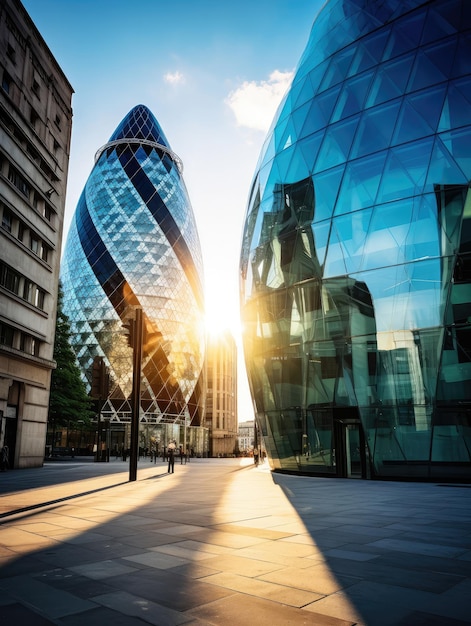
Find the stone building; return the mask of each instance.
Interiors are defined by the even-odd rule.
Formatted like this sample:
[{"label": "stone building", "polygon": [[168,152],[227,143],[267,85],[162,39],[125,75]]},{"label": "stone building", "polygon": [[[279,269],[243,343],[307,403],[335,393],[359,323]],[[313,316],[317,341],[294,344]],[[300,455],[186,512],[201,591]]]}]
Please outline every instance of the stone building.
[{"label": "stone building", "polygon": [[73,89],[48,47],[21,3],[17,0],[3,0],[0,6],[0,235],[0,446],[8,445],[9,467],[33,467],[42,465],[44,455],[51,375],[56,317],[56,308],[72,119],[71,101]]}]

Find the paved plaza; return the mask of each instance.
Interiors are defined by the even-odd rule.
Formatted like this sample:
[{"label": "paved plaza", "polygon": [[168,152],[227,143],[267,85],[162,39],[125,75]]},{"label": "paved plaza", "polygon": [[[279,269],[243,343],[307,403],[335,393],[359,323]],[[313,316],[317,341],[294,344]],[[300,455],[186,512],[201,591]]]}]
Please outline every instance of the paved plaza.
[{"label": "paved plaza", "polygon": [[45,464],[43,468],[0,473],[0,624],[15,626],[145,626],[176,626],[184,623],[196,626],[279,626],[296,625],[333,626],[462,626],[471,624],[471,485],[387,482],[312,478],[271,473],[266,465],[256,467],[247,459],[193,459],[186,465],[175,464],[175,474],[168,474],[165,463],[140,460],[136,482],[129,482],[128,464],[115,459],[108,463],[81,462],[77,459]]}]

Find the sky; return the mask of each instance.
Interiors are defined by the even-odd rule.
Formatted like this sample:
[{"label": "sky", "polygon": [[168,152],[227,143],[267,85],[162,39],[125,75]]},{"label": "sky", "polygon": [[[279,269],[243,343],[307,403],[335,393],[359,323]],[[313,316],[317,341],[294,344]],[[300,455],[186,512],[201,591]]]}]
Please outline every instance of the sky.
[{"label": "sky", "polygon": [[250,187],[264,139],[308,40],[312,24],[325,0],[57,0],[22,0],[24,6],[74,89],[72,102],[73,119],[63,240],[63,248],[78,200],[93,166],[95,153],[106,143],[122,119],[137,104],[145,104],[155,115],[172,149],[183,160],[183,176],[195,216],[203,255],[207,323],[211,330],[230,329],[238,345],[238,404],[239,422],[254,418],[242,354],[238,274],[241,238]]}]

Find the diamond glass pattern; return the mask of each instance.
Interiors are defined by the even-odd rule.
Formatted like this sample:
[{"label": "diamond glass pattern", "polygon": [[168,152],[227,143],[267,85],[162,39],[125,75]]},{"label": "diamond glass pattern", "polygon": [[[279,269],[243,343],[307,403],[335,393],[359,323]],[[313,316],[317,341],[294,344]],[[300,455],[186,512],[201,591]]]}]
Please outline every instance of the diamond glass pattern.
[{"label": "diamond glass pattern", "polygon": [[97,152],[95,164],[79,200],[67,240],[61,274],[64,292],[64,309],[70,320],[72,341],[85,381],[90,384],[94,356],[102,356],[110,374],[110,397],[104,410],[114,419],[128,419],[130,414],[130,397],[132,386],[132,352],[124,332],[123,323],[134,318],[136,306],[142,307],[146,337],[143,350],[141,404],[145,421],[201,424],[204,347],[202,260],[196,224],[182,175],[182,163],[172,151],[154,115],[144,105],[137,105],[121,122],[107,144]]}]

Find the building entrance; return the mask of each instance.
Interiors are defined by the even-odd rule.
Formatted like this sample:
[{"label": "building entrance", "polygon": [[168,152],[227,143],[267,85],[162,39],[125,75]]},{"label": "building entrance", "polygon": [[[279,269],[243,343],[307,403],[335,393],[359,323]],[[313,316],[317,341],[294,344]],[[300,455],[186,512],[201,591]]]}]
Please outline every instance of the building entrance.
[{"label": "building entrance", "polygon": [[336,468],[338,477],[364,479],[369,478],[367,456],[363,429],[360,420],[352,417],[353,418],[334,418],[334,429],[336,444]]}]

